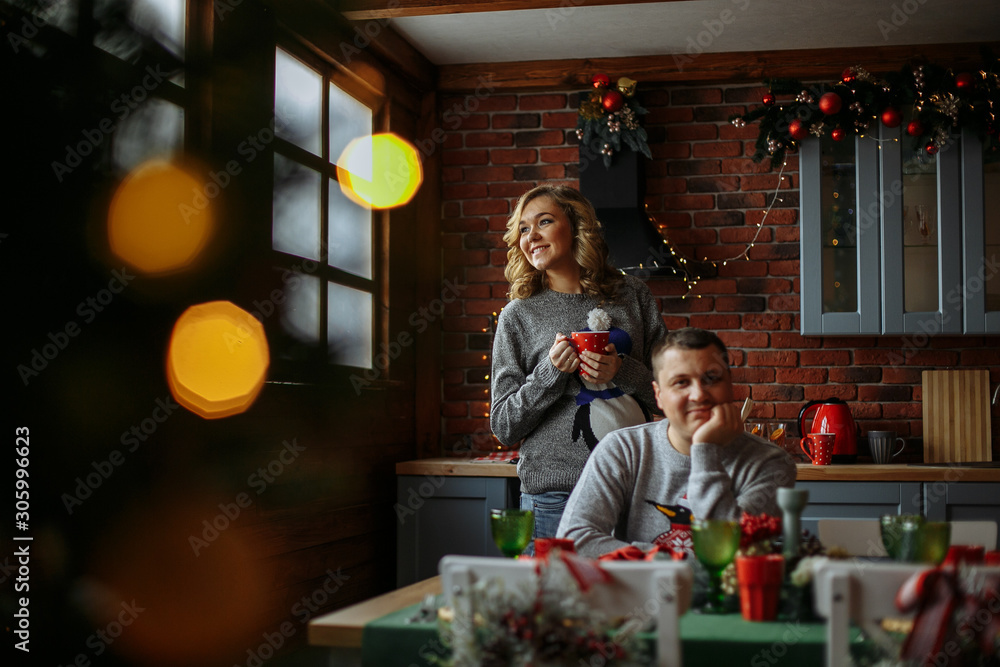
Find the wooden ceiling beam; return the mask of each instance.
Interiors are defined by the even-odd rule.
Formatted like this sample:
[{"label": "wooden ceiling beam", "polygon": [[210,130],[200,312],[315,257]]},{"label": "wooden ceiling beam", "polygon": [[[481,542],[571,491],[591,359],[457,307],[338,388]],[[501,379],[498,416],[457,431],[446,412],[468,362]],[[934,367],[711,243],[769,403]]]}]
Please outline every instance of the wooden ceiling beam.
[{"label": "wooden ceiling beam", "polygon": [[485,79],[499,89],[526,89],[569,90],[587,88],[594,73],[605,72],[614,77],[627,75],[643,84],[657,82],[679,83],[732,82],[759,82],[766,78],[838,79],[847,66],[860,66],[877,75],[900,69],[904,64],[921,59],[945,66],[974,69],[982,65],[981,48],[985,46],[1000,52],[1000,41],[986,44],[944,44],[802,50],[688,54],[589,59],[577,59],[449,65],[438,65],[438,91],[459,92],[475,90]]},{"label": "wooden ceiling beam", "polygon": [[[484,0],[461,2],[450,0],[342,0],[336,4],[338,9],[348,20],[361,20],[453,14],[562,8],[569,3],[574,7],[631,4],[663,2],[660,0]],[[674,2],[691,0],[666,0]]]}]

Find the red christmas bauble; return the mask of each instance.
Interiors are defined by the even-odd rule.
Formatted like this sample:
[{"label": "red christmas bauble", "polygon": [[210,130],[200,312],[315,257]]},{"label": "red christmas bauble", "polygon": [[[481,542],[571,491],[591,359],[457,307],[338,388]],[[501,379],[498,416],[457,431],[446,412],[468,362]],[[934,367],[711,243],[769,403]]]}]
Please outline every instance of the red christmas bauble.
[{"label": "red christmas bauble", "polygon": [[842,108],[842,101],[839,95],[833,92],[828,92],[821,96],[818,103],[820,111],[827,115],[831,115],[836,113]]},{"label": "red christmas bauble", "polygon": [[846,136],[846,131],[842,128],[837,127],[833,129],[831,133],[831,138],[835,141],[842,141]]},{"label": "red christmas bauble", "polygon": [[958,89],[969,89],[973,86],[974,80],[972,74],[965,72],[955,75],[955,84]]},{"label": "red christmas bauble", "polygon": [[610,84],[610,79],[608,75],[601,73],[597,73],[592,78],[592,84],[594,88],[607,88]]},{"label": "red christmas bauble", "polygon": [[939,152],[939,148],[933,143],[928,143],[925,148],[926,152],[930,155],[934,155]]},{"label": "red christmas bauble", "polygon": [[906,130],[908,135],[913,136],[921,136],[924,132],[924,127],[919,120],[914,120],[907,124]]},{"label": "red christmas bauble", "polygon": [[898,109],[891,106],[882,111],[881,120],[884,125],[889,128],[894,128],[899,126],[902,120],[902,115]]},{"label": "red christmas bauble", "polygon": [[775,102],[775,96],[770,92],[763,94],[762,101],[764,105],[769,106],[773,105]]},{"label": "red christmas bauble", "polygon": [[793,139],[800,140],[805,138],[808,134],[808,130],[804,122],[798,119],[794,119],[789,124],[789,134]]},{"label": "red christmas bauble", "polygon": [[615,112],[621,109],[624,103],[624,97],[618,90],[608,90],[604,95],[602,99],[602,107],[608,112]]},{"label": "red christmas bauble", "polygon": [[855,81],[856,75],[852,66],[843,70],[841,78],[843,82],[848,83]]}]

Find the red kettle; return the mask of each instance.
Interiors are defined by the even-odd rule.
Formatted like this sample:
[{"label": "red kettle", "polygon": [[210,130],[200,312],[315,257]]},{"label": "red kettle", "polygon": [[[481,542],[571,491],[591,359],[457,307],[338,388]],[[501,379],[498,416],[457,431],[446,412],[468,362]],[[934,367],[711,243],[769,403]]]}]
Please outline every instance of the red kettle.
[{"label": "red kettle", "polygon": [[833,452],[833,463],[854,463],[857,459],[857,426],[846,403],[837,397],[823,400],[814,400],[807,403],[800,411],[798,421],[800,432],[803,436],[807,433],[805,425],[805,420],[811,410],[816,410],[809,433],[832,433],[836,435]]}]

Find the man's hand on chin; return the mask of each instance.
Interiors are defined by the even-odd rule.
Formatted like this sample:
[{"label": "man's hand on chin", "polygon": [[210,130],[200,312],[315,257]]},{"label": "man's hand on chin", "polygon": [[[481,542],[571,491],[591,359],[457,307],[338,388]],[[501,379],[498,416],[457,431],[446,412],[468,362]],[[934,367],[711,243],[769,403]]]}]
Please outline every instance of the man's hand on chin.
[{"label": "man's hand on chin", "polygon": [[711,410],[711,416],[706,422],[700,425],[692,435],[692,444],[699,443],[709,443],[723,446],[729,443],[743,431],[743,426],[740,416],[740,407],[734,403],[728,402],[714,405]]}]

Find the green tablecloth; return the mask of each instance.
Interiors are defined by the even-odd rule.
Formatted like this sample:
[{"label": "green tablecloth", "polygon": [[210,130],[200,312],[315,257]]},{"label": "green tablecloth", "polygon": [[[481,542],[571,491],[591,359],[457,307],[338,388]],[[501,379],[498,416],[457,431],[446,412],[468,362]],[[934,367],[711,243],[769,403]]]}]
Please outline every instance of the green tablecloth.
[{"label": "green tablecloth", "polygon": [[[687,612],[682,618],[680,626],[685,667],[732,665],[755,667],[822,665],[826,633],[825,624],[790,621],[762,622],[747,622],[738,614],[713,616]],[[438,637],[436,623],[406,623],[420,607],[415,605],[383,617],[365,626],[363,633],[362,662],[363,667],[405,667],[431,665],[430,658],[447,654]]]}]

